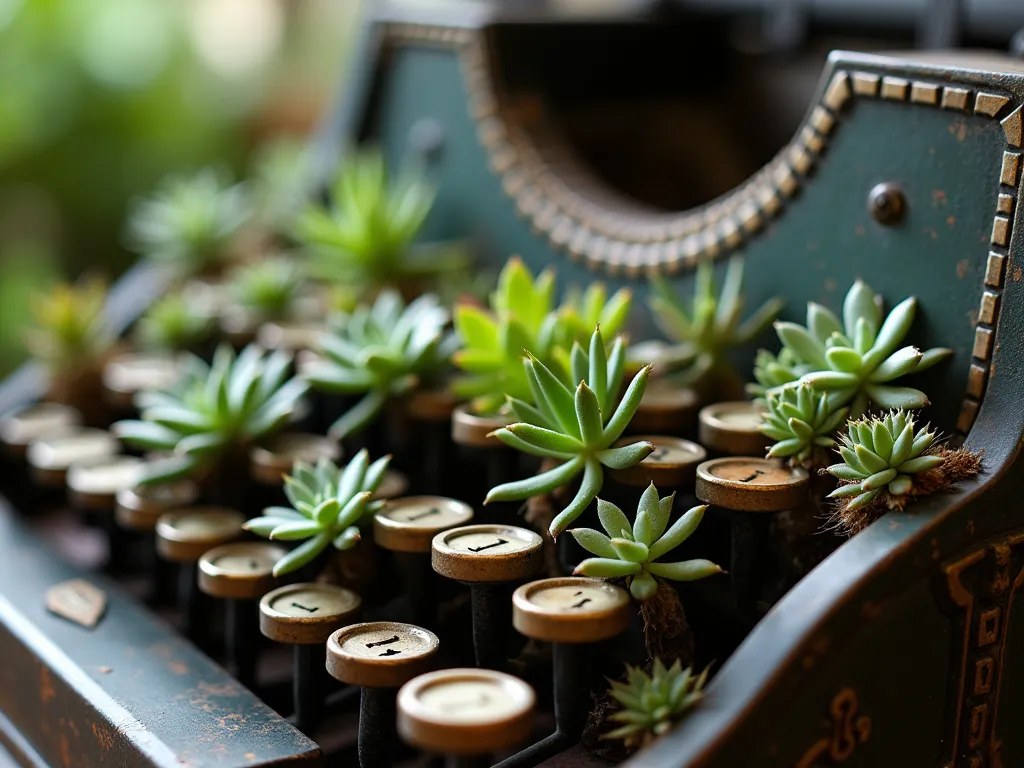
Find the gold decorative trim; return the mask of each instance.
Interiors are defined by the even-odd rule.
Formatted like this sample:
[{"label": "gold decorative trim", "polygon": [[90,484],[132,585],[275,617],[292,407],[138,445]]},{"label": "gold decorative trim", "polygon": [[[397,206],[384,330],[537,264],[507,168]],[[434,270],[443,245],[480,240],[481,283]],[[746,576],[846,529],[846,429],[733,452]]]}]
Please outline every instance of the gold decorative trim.
[{"label": "gold decorative trim", "polygon": [[862,744],[868,740],[871,733],[872,725],[870,717],[859,714],[859,703],[857,693],[851,688],[843,688],[832,700],[828,708],[830,734],[821,738],[808,748],[796,764],[796,768],[813,768],[822,764],[821,760],[827,760],[829,765],[836,765],[844,763],[853,755],[858,745]]},{"label": "gold decorative trim", "polygon": [[[590,269],[633,279],[653,274],[673,275],[696,266],[699,260],[717,258],[759,234],[770,219],[780,214],[784,201],[798,192],[826,147],[847,102],[854,97],[878,97],[924,108],[939,107],[998,120],[1011,102],[1008,97],[963,86],[886,76],[867,71],[837,69],[793,141],[755,175],[732,192],[703,207],[677,215],[610,207],[599,191],[582,184],[567,183],[514,121],[504,119],[490,69],[484,34],[478,30],[423,25],[389,24],[386,32],[393,42],[448,46],[458,51],[471,116],[493,171],[500,176],[503,190],[513,199],[518,213],[527,218],[533,231]],[[1011,220],[1020,173],[1024,123],[1020,104],[999,120],[1007,141],[1000,168],[1000,188],[990,241],[995,248],[1006,250],[1011,238]],[[987,381],[991,343],[981,377],[971,368],[969,388],[957,422],[957,432],[966,433],[973,424],[981,401],[977,383]],[[1002,292],[1005,253],[995,249],[989,257],[984,286]],[[999,293],[988,290],[983,298],[978,322],[993,333],[998,319]]]}]

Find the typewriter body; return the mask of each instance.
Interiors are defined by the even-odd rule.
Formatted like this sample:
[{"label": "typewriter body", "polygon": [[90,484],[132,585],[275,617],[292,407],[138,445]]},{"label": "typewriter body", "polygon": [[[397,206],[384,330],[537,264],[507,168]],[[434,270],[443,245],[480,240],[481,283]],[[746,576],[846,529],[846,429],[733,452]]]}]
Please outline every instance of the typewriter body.
[{"label": "typewriter body", "polygon": [[[430,3],[391,4],[370,13],[342,103],[319,137],[324,162],[353,141],[374,141],[396,160],[416,158],[437,182],[438,199],[424,232],[429,239],[472,238],[486,268],[516,253],[534,270],[553,265],[563,286],[595,279],[632,288],[639,304],[655,274],[688,291],[698,262],[744,254],[750,304],[782,295],[784,319],[798,320],[808,300],[836,308],[852,281],[862,277],[891,303],[913,293],[919,299],[916,342],[952,348],[952,360],[920,377],[933,402],[928,417],[956,443],[982,453],[982,475],[879,520],[858,535],[824,542],[827,552],[769,597],[750,626],[728,624],[698,590],[683,596],[695,635],[713,637],[697,657],[716,666],[705,700],[680,725],[629,760],[636,768],[890,766],[905,768],[994,768],[1024,765],[1024,737],[1015,726],[1024,714],[1024,611],[1014,605],[1024,580],[1021,384],[1024,380],[1024,217],[1018,204],[1024,149],[1024,60],[997,51],[913,50],[896,54],[831,52],[799,107],[800,73],[786,69],[786,47],[805,42],[819,23],[873,25],[849,3],[851,17],[823,17],[784,2],[764,38],[779,49],[743,59],[731,13],[707,4],[618,6],[601,15],[548,4]],[[24,766],[199,766],[356,765],[352,707],[306,735],[289,723],[270,694],[254,694],[168,624],[141,604],[137,588],[91,572],[93,558],[52,496],[43,503],[18,458],[9,458],[3,474],[0,545],[0,744]],[[937,2],[930,12],[906,12],[923,36],[952,45],[977,38],[1004,47],[1023,20],[1010,5],[957,14]],[[111,296],[110,315],[123,330],[165,289],[168,277],[143,264],[124,277]],[[47,591],[64,584],[73,603],[94,598],[74,592],[79,579],[103,592],[102,617],[89,629],[47,610]],[[0,386],[0,413],[26,405],[45,389],[41,373],[27,368]],[[608,764],[574,744],[541,762],[552,767]],[[266,674],[288,689],[288,658]],[[741,368],[749,368],[755,344],[736,354]],[[426,758],[410,752],[395,764],[427,765]],[[773,91],[767,72],[791,72]],[[649,336],[647,319],[630,330]]]}]

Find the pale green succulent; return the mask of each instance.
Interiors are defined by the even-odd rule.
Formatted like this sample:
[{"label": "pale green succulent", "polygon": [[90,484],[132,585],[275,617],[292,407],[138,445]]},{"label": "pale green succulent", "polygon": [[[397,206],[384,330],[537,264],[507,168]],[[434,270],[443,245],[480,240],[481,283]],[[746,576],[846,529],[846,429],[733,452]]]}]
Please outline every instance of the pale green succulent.
[{"label": "pale green succulent", "polygon": [[773,458],[787,458],[791,465],[809,467],[822,464],[825,451],[834,448],[836,444],[832,436],[844,421],[849,410],[845,407],[831,408],[827,394],[818,395],[810,385],[805,383],[792,383],[768,394],[766,401],[767,407],[762,416],[761,432],[776,442],[770,448],[767,455]]},{"label": "pale green succulent", "polygon": [[139,320],[135,329],[135,339],[142,348],[161,350],[179,351],[193,348],[207,340],[212,333],[212,319],[208,313],[199,309],[179,293],[172,293],[155,302]]},{"label": "pale green succulent", "polygon": [[753,370],[756,383],[749,383],[746,388],[748,393],[756,397],[759,402],[764,403],[764,398],[768,392],[799,380],[802,375],[811,372],[812,367],[799,361],[792,349],[784,347],[776,355],[762,348],[756,353]]},{"label": "pale green succulent", "polygon": [[276,232],[284,232],[302,208],[307,205],[311,194],[313,160],[308,141],[292,137],[274,140],[258,148],[255,154],[252,171],[253,199],[256,217],[262,225]]},{"label": "pale green succulent", "polygon": [[534,404],[509,396],[508,405],[518,421],[494,433],[503,443],[523,452],[563,462],[550,470],[524,480],[499,485],[489,491],[485,502],[521,500],[547,493],[570,482],[582,473],[582,482],[576,495],[551,523],[549,533],[556,538],[584,511],[599,493],[603,482],[603,468],[624,469],[639,463],[654,450],[652,443],[640,442],[617,448],[611,447],[625,430],[640,404],[649,375],[649,367],[645,367],[635,377],[618,400],[625,363],[624,343],[619,337],[608,354],[599,328],[591,336],[588,354],[576,343],[571,354],[571,379],[579,382],[574,393],[546,366],[531,355],[522,361]]},{"label": "pale green succulent", "polygon": [[320,335],[320,350],[322,359],[310,364],[304,375],[316,388],[335,393],[354,394],[365,393],[363,398],[331,425],[330,434],[340,439],[362,430],[379,415],[390,398],[404,394],[417,385],[420,374],[434,371],[441,346],[448,343],[445,334],[448,315],[432,294],[424,294],[406,306],[397,292],[389,290],[380,293],[372,306],[360,305],[352,313],[334,318],[331,332]]},{"label": "pale green succulent", "polygon": [[301,265],[293,259],[283,256],[265,258],[258,262],[238,267],[231,273],[228,290],[235,302],[258,318],[268,320],[279,320],[287,317],[290,309],[304,282],[304,271]]},{"label": "pale green succulent", "polygon": [[620,289],[609,297],[606,286],[600,282],[592,282],[583,292],[576,288],[569,290],[558,310],[562,315],[559,331],[561,337],[558,341],[559,348],[569,352],[574,341],[587,342],[594,328],[599,326],[607,338],[614,338],[622,330],[631,308],[632,291],[624,288]]},{"label": "pale green succulent", "polygon": [[127,226],[127,241],[132,249],[154,258],[169,262],[186,271],[200,271],[224,260],[229,244],[251,217],[252,211],[248,188],[243,184],[232,185],[223,172],[207,167],[190,177],[169,177],[160,184],[151,197],[137,202],[132,209]]},{"label": "pale green succulent", "polygon": [[691,667],[683,670],[678,658],[668,670],[660,659],[655,658],[650,676],[639,667],[627,666],[627,682],[610,681],[611,687],[609,693],[620,705],[621,709],[608,718],[622,725],[601,737],[605,739],[622,739],[627,749],[644,748],[673,728],[703,698],[708,669],[694,677]]},{"label": "pale green succulent", "polygon": [[682,515],[672,526],[668,527],[675,494],[659,499],[657,490],[652,482],[641,496],[633,525],[619,507],[602,499],[597,500],[598,517],[607,535],[588,528],[575,528],[568,531],[583,548],[598,557],[585,559],[576,567],[574,574],[606,579],[627,578],[631,595],[638,601],[647,601],[658,591],[657,578],[675,581],[692,581],[701,579],[723,572],[719,566],[705,559],[671,562],[657,562],[690,537],[699,525],[707,506],[695,506]]},{"label": "pale green succulent", "polygon": [[315,467],[300,461],[295,463],[292,474],[284,478],[284,491],[292,507],[275,506],[264,509],[262,516],[247,521],[243,527],[259,536],[280,541],[305,541],[276,563],[273,574],[278,577],[299,569],[310,562],[331,545],[342,551],[353,547],[360,539],[359,521],[365,516],[373,514],[383,505],[383,501],[370,501],[385,476],[391,456],[386,456],[370,464],[368,452],[364,448],[342,469],[326,458],[321,458]]},{"label": "pale green succulent", "polygon": [[308,386],[304,380],[288,377],[292,357],[281,350],[267,355],[257,346],[249,346],[236,356],[230,347],[223,345],[216,350],[211,365],[192,355],[186,357],[182,378],[170,391],[144,391],[135,397],[141,419],[116,422],[112,427],[115,434],[127,443],[144,449],[172,453],[170,457],[149,463],[141,482],[147,484],[162,482],[214,467],[229,453],[239,454],[250,445],[274,433],[292,419]]},{"label": "pale green succulent", "polygon": [[908,494],[913,488],[915,475],[935,469],[943,463],[943,456],[925,454],[934,446],[937,435],[926,426],[915,432],[915,420],[907,411],[891,411],[883,418],[872,417],[849,422],[847,434],[841,437],[839,452],[844,461],[828,467],[826,471],[845,483],[830,494],[830,498],[841,499],[845,510],[851,511],[865,507],[886,493],[896,497]]},{"label": "pale green succulent", "polygon": [[744,300],[742,292],[744,269],[743,257],[733,256],[728,265],[721,293],[715,294],[714,267],[710,261],[702,261],[697,269],[692,303],[688,309],[668,281],[660,277],[652,278],[648,303],[657,325],[673,344],[660,354],[661,361],[673,369],[683,368],[680,378],[687,384],[695,384],[709,377],[736,375],[726,355],[736,347],[756,339],[778,315],[784,303],[778,297],[768,301],[743,321]]},{"label": "pale green succulent", "polygon": [[104,313],[107,296],[107,285],[102,280],[91,279],[76,285],[58,284],[48,292],[35,297],[31,307],[34,323],[26,333],[26,343],[32,354],[54,371],[65,371],[94,364],[112,346],[114,339]]},{"label": "pale green succulent", "polygon": [[917,304],[914,296],[902,301],[882,320],[879,298],[863,281],[857,280],[845,297],[842,324],[828,309],[816,304],[808,304],[808,327],[788,322],[776,322],[776,331],[782,343],[800,363],[809,366],[811,370],[802,374],[800,380],[827,394],[833,407],[849,404],[851,416],[861,416],[872,403],[884,408],[920,408],[930,403],[925,393],[910,387],[895,386],[890,383],[904,375],[924,371],[952,354],[948,348],[935,348],[923,352],[911,346],[899,347],[912,325]]}]

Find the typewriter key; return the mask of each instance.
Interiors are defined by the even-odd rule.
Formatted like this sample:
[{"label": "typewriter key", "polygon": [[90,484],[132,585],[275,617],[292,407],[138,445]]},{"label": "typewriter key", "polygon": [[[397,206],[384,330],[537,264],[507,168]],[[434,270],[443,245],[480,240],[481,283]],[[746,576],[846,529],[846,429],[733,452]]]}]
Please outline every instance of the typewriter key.
[{"label": "typewriter key", "polygon": [[169,510],[184,508],[194,503],[200,493],[198,487],[193,481],[183,480],[173,482],[123,488],[118,490],[115,497],[115,517],[118,524],[126,529],[141,532],[150,532],[154,530],[158,519]]},{"label": "typewriter key", "polygon": [[117,492],[133,487],[146,462],[138,457],[120,455],[83,460],[71,465],[67,471],[67,484],[69,499],[76,506],[83,509],[113,511]]},{"label": "typewriter key", "polygon": [[[460,447],[459,456],[475,466],[483,465],[484,473],[476,480],[481,481],[487,486],[479,488],[481,494],[488,488],[497,486],[514,478],[519,459],[517,452],[507,447],[491,433],[505,426],[511,421],[505,415],[478,415],[471,412],[467,406],[461,405],[453,410],[451,424],[452,441]],[[474,494],[472,476],[464,474],[458,485],[462,494]],[[494,505],[493,516],[502,506]],[[463,498],[476,498],[468,495]],[[470,488],[465,484],[470,481]]]},{"label": "typewriter key", "polygon": [[420,449],[416,460],[420,466],[419,485],[429,493],[444,493],[449,490],[451,473],[447,471],[453,463],[453,453],[450,433],[451,417],[457,402],[450,390],[446,387],[434,389],[416,390],[408,398],[406,407],[409,416],[414,420]]},{"label": "typewriter key", "polygon": [[217,547],[206,552],[198,561],[199,589],[208,596],[227,599],[226,642],[227,654],[236,675],[241,683],[251,689],[257,684],[258,644],[253,640],[260,635],[260,612],[255,602],[275,587],[274,564],[287,553],[284,548],[267,542],[237,542]]},{"label": "typewriter key", "polygon": [[755,608],[759,588],[764,580],[763,572],[768,552],[772,514],[798,508],[806,501],[809,482],[808,472],[799,468],[791,468],[777,460],[747,457],[725,457],[704,462],[697,469],[696,496],[703,502],[728,511],[730,520],[730,562],[729,573],[736,605],[748,612]]},{"label": "typewriter key", "polygon": [[[531,735],[536,697],[530,685],[516,677],[491,670],[454,668],[427,673],[411,680],[400,689],[397,700],[398,713],[397,724],[399,734],[407,743],[424,750],[456,757],[467,756],[480,756],[507,749],[525,740]],[[449,758],[449,765],[462,766],[461,762]]]},{"label": "typewriter key", "polygon": [[54,403],[40,403],[17,411],[0,419],[0,439],[10,456],[23,457],[30,443],[51,433],[66,431],[71,428],[80,426],[82,421],[81,413],[70,406]]},{"label": "typewriter key", "polygon": [[373,497],[374,500],[387,500],[399,498],[404,495],[408,488],[409,482],[405,475],[395,470],[387,469],[378,488]]},{"label": "typewriter key", "polygon": [[161,354],[145,354],[130,353],[117,356],[109,361],[103,370],[103,385],[107,402],[119,410],[129,410],[133,407],[136,394],[143,391],[168,389],[178,381],[181,375],[181,367],[178,360],[173,356]]},{"label": "typewriter key", "polygon": [[697,466],[708,457],[703,447],[689,440],[661,435],[638,435],[633,437],[623,439],[615,443],[615,447],[630,445],[639,441],[646,441],[655,445],[655,450],[637,465],[623,470],[610,470],[611,477],[623,484],[635,487],[645,488],[653,482],[658,488],[693,488]]},{"label": "typewriter key", "polygon": [[259,326],[256,335],[256,343],[268,350],[283,350],[293,352],[317,349],[319,335],[327,331],[327,327],[323,324],[310,322],[266,322]]},{"label": "typewriter key", "polygon": [[501,415],[478,415],[471,412],[467,406],[461,405],[453,409],[451,420],[451,434],[453,441],[460,445],[476,448],[497,449],[503,449],[504,445],[495,437],[490,436],[492,432],[505,426],[509,423],[509,419]]},{"label": "typewriter key", "polygon": [[396,737],[396,689],[415,677],[435,669],[439,640],[435,634],[418,626],[393,622],[373,622],[353,625],[336,631],[327,642],[327,670],[336,680],[361,687],[358,739],[359,761],[361,768],[390,768],[392,751]]},{"label": "typewriter key", "polygon": [[314,466],[320,458],[327,458],[334,462],[339,461],[342,455],[341,445],[326,436],[304,433],[283,433],[250,450],[250,471],[253,478],[260,483],[270,486],[282,486],[283,476],[291,472],[295,461],[301,461]]},{"label": "typewriter key", "polygon": [[334,631],[352,622],[359,614],[361,607],[361,597],[350,590],[328,584],[312,583],[301,583],[278,588],[264,595],[260,601],[260,629],[263,635],[275,641],[293,645],[293,693],[294,723],[300,730],[311,731],[320,719],[324,707],[325,644]]},{"label": "typewriter key", "polygon": [[432,567],[436,573],[470,585],[475,656],[477,666],[503,670],[507,662],[507,641],[510,631],[509,591],[506,584],[534,577],[543,566],[543,539],[534,532],[520,527],[497,525],[469,525],[436,534],[432,543]]},{"label": "typewriter key", "polygon": [[662,434],[679,434],[690,428],[695,423],[700,402],[699,395],[692,389],[676,384],[666,378],[651,378],[648,383],[639,407],[628,428],[630,434],[646,432],[654,432]]},{"label": "typewriter key", "polygon": [[700,410],[698,440],[708,450],[721,454],[737,456],[763,456],[771,441],[759,431],[763,409],[752,401],[719,402],[708,406]]},{"label": "typewriter key", "polygon": [[31,442],[28,447],[26,453],[32,479],[38,484],[53,487],[64,486],[66,482],[67,470],[73,463],[117,455],[120,451],[120,444],[112,434],[104,430],[85,427],[71,427],[55,432],[51,432]]}]

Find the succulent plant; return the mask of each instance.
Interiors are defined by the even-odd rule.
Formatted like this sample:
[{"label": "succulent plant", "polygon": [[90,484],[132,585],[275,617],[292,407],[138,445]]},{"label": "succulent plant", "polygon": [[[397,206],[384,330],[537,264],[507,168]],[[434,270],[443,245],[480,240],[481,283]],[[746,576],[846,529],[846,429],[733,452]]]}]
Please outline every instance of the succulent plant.
[{"label": "succulent plant", "polygon": [[244,184],[231,184],[224,172],[207,167],[190,177],[174,176],[164,180],[150,198],[136,202],[128,220],[127,239],[131,248],[148,256],[169,262],[188,272],[197,272],[214,266],[225,259],[229,244],[251,217],[251,204],[248,189]]},{"label": "succulent plant", "polygon": [[136,341],[141,347],[150,349],[179,351],[193,348],[209,339],[212,329],[212,318],[205,312],[200,310],[179,293],[172,293],[155,302],[139,320],[135,330]]},{"label": "succulent plant", "polygon": [[555,538],[584,511],[599,493],[603,482],[603,467],[622,469],[638,464],[654,450],[652,443],[640,442],[617,448],[611,447],[627,427],[642,399],[649,375],[649,367],[645,367],[635,376],[618,401],[625,362],[624,344],[620,336],[608,354],[599,328],[591,336],[588,355],[577,341],[572,350],[572,379],[579,382],[574,394],[548,367],[531,355],[522,361],[535,405],[514,397],[507,399],[511,411],[519,421],[496,431],[494,435],[511,448],[563,462],[552,469],[524,480],[502,484],[491,489],[484,502],[521,500],[548,493],[583,474],[581,485],[576,495],[551,523],[549,533]]},{"label": "succulent plant", "polygon": [[313,165],[308,141],[292,137],[274,140],[258,148],[254,158],[252,169],[253,199],[256,219],[265,227],[275,232],[283,233],[310,199]]},{"label": "succulent plant", "polygon": [[54,370],[63,371],[94,363],[113,343],[114,338],[105,320],[104,311],[107,294],[106,283],[93,278],[78,285],[59,284],[48,293],[37,297],[32,306],[34,325],[26,334],[26,343],[32,354]]},{"label": "succulent plant", "polygon": [[915,420],[907,411],[891,411],[883,418],[872,417],[849,422],[847,433],[842,436],[839,451],[844,462],[827,467],[828,472],[845,483],[830,494],[830,498],[841,499],[846,510],[853,511],[868,505],[882,495],[903,496],[912,491],[915,475],[940,467],[944,460],[942,456],[925,454],[935,445],[936,433],[929,430],[927,425],[915,432]]},{"label": "succulent plant", "polygon": [[832,408],[826,394],[818,395],[808,383],[792,383],[768,393],[760,431],[776,442],[770,448],[767,455],[773,458],[787,458],[792,465],[808,467],[823,464],[825,452],[836,445],[832,435],[845,419],[849,409],[844,407]]},{"label": "succulent plant", "polygon": [[259,318],[273,320],[286,318],[290,308],[303,283],[304,271],[298,262],[285,256],[269,257],[255,263],[236,268],[232,273],[228,287],[230,293],[238,305]]},{"label": "succulent plant", "polygon": [[708,673],[707,668],[698,676],[694,676],[691,668],[683,669],[679,659],[667,669],[659,658],[655,658],[650,676],[639,667],[627,666],[627,682],[611,681],[610,695],[621,706],[618,711],[610,715],[609,719],[622,724],[601,738],[623,740],[626,747],[632,749],[645,747],[674,727],[704,697],[703,689]]},{"label": "succulent plant", "polygon": [[657,589],[657,578],[675,581],[694,581],[723,572],[718,565],[703,559],[663,563],[658,561],[689,538],[701,522],[706,505],[692,507],[669,528],[668,524],[674,499],[674,493],[660,500],[653,482],[641,495],[635,520],[632,525],[619,507],[602,499],[597,501],[598,516],[607,535],[588,528],[574,528],[569,531],[583,548],[598,557],[584,559],[575,570],[575,574],[608,579],[627,578],[630,592],[637,601],[645,601],[653,597]]},{"label": "succulent plant", "polygon": [[329,392],[352,394],[365,393],[364,397],[331,426],[330,433],[339,439],[364,429],[383,409],[389,398],[403,394],[416,386],[418,375],[436,366],[438,351],[444,341],[448,314],[431,294],[424,294],[406,306],[397,292],[388,289],[380,293],[372,306],[361,305],[353,312],[334,319],[332,332],[320,335],[321,360],[310,364],[304,376],[316,387]]},{"label": "succulent plant", "polygon": [[382,154],[373,148],[355,152],[345,160],[331,191],[329,207],[313,202],[298,215],[294,229],[295,237],[308,249],[313,273],[331,281],[350,283],[373,291],[385,286],[397,286],[454,271],[467,265],[465,254],[457,246],[438,244],[412,246],[434,203],[435,190],[422,176],[409,172],[395,183],[391,182]]},{"label": "succulent plant", "polygon": [[574,341],[587,342],[594,328],[600,326],[606,337],[613,338],[621,331],[630,311],[632,295],[630,290],[622,288],[609,297],[606,286],[600,282],[592,282],[582,292],[578,288],[569,290],[559,308],[562,318],[559,330],[561,337],[559,347],[569,351]]},{"label": "succulent plant", "polygon": [[278,577],[299,569],[313,560],[331,544],[339,551],[354,547],[360,538],[359,520],[383,506],[383,502],[370,500],[378,488],[387,470],[391,456],[386,456],[371,463],[366,449],[357,453],[345,468],[340,468],[328,459],[322,457],[314,467],[300,461],[295,463],[292,474],[284,478],[284,491],[292,507],[275,506],[264,509],[263,516],[246,521],[244,528],[260,536],[279,541],[306,541],[275,563],[274,576]]},{"label": "succulent plant", "polygon": [[783,387],[788,384],[798,381],[802,375],[811,371],[811,366],[801,362],[790,348],[783,347],[777,355],[763,349],[758,350],[755,357],[753,372],[757,383],[749,383],[746,388],[749,394],[755,396],[762,404],[766,402],[765,397],[770,390]]},{"label": "succulent plant", "polygon": [[742,292],[745,260],[735,255],[729,262],[720,296],[715,294],[714,267],[710,261],[702,261],[697,269],[692,305],[688,309],[670,284],[661,277],[652,278],[648,303],[658,326],[674,344],[662,354],[662,360],[672,368],[683,368],[681,375],[682,383],[693,384],[722,377],[735,378],[735,373],[726,355],[734,348],[757,338],[779,314],[783,305],[782,299],[774,298],[765,303],[743,321],[744,300]]},{"label": "succulent plant", "polygon": [[136,403],[141,412],[141,419],[116,422],[111,429],[126,442],[137,447],[173,454],[149,464],[141,483],[150,484],[185,476],[203,469],[212,469],[230,454],[238,454],[251,444],[275,432],[292,418],[309,385],[304,380],[288,377],[291,360],[290,354],[280,351],[268,355],[252,344],[236,356],[229,346],[223,345],[216,350],[211,365],[190,354],[186,359],[182,379],[168,392],[147,391],[138,394]]},{"label": "succulent plant", "polygon": [[907,298],[891,310],[883,322],[880,309],[880,299],[863,281],[857,280],[847,294],[844,303],[842,324],[828,309],[813,303],[809,304],[807,327],[788,322],[776,322],[776,331],[785,349],[790,350],[790,357],[810,367],[810,371],[801,373],[800,380],[812,385],[816,391],[828,393],[831,407],[849,404],[851,417],[861,416],[872,402],[884,409],[925,407],[929,402],[924,392],[910,387],[896,386],[891,383],[902,376],[926,370],[953,353],[947,348],[934,348],[923,352],[911,346],[899,347],[913,323],[917,304],[915,297]]},{"label": "succulent plant", "polygon": [[552,356],[561,317],[555,310],[554,297],[555,280],[553,271],[544,270],[535,278],[519,258],[513,257],[506,264],[500,273],[496,290],[490,296],[490,312],[471,304],[460,304],[454,311],[454,324],[464,346],[454,356],[453,361],[466,375],[456,380],[453,389],[458,396],[472,399],[472,409],[478,413],[495,413],[503,405],[506,395],[526,402],[532,398],[529,379],[522,363],[523,349],[529,349],[536,359],[554,366]]}]

